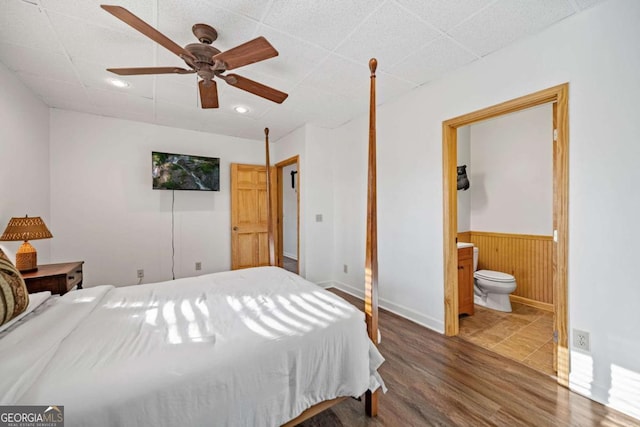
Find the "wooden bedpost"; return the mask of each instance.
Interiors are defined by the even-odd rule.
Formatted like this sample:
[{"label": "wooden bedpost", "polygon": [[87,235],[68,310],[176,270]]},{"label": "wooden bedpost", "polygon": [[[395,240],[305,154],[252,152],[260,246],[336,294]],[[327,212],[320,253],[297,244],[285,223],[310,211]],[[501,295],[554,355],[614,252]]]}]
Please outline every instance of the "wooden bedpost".
[{"label": "wooden bedpost", "polygon": [[269,262],[270,267],[275,265],[275,246],[274,241],[273,220],[272,216],[271,173],[270,165],[269,146],[269,128],[264,128],[265,136],[266,165],[267,209],[267,220],[268,240]]},{"label": "wooden bedpost", "polygon": [[[370,112],[369,135],[368,178],[367,216],[366,237],[365,278],[365,311],[368,335],[377,347],[378,339],[378,269],[377,246],[377,210],[376,165],[376,89],[375,85],[377,60],[373,57],[369,62],[370,74]],[[367,391],[365,401],[366,415],[371,416],[377,416],[379,390],[373,392]]]}]

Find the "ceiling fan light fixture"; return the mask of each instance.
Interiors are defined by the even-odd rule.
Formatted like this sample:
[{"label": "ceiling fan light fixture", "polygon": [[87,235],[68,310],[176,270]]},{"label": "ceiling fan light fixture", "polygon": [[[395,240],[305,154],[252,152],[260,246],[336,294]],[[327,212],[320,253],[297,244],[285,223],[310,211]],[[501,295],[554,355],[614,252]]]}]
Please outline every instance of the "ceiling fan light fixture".
[{"label": "ceiling fan light fixture", "polygon": [[239,105],[239,106],[234,107],[234,111],[235,111],[240,114],[244,114],[250,111],[249,110],[247,107]]},{"label": "ceiling fan light fixture", "polygon": [[118,88],[126,88],[130,87],[130,83],[127,82],[123,80],[115,78],[109,78],[108,81],[110,84]]}]

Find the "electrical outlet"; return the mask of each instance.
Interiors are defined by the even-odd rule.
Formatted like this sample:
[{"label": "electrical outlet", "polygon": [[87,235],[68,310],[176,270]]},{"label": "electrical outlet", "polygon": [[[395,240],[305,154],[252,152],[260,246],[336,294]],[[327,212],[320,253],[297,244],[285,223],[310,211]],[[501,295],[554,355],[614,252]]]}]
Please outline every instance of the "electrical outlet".
[{"label": "electrical outlet", "polygon": [[144,270],[142,269],[138,269],[137,272],[137,277],[139,278],[143,278],[144,276]]},{"label": "electrical outlet", "polygon": [[345,274],[348,273],[348,266],[349,265],[345,264],[343,266],[343,271]]},{"label": "electrical outlet", "polygon": [[202,269],[202,263],[200,262],[196,262],[195,265],[195,270],[198,271]]},{"label": "electrical outlet", "polygon": [[590,337],[589,332],[583,331],[574,328],[573,333],[573,348],[580,349],[589,352],[590,350]]}]

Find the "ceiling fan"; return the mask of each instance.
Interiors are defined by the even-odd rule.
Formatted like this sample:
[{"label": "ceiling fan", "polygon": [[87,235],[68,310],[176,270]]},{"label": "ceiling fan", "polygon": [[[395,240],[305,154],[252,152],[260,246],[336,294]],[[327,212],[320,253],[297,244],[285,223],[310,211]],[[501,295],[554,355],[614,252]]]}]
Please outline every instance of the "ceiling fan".
[{"label": "ceiling fan", "polygon": [[278,52],[273,47],[264,37],[259,37],[223,52],[210,44],[217,39],[217,31],[207,24],[195,24],[192,28],[192,32],[200,42],[188,44],[183,48],[168,38],[128,10],[120,6],[106,5],[100,5],[103,9],[183,59],[189,69],[173,67],[110,68],[106,70],[119,75],[178,74],[191,74],[196,73],[201,79],[198,84],[202,108],[219,108],[217,86],[213,78],[220,78],[230,85],[277,103],[281,103],[289,96],[285,93],[236,74],[222,74],[227,71],[277,56]]}]

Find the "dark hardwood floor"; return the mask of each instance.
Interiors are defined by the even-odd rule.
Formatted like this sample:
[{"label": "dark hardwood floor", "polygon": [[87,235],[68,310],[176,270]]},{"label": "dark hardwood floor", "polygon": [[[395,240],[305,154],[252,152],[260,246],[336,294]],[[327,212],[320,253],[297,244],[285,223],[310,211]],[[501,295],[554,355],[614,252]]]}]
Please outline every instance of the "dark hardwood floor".
[{"label": "dark hardwood floor", "polygon": [[[380,310],[380,327],[382,335],[381,352],[387,360],[379,370],[389,390],[381,397],[378,418],[367,418],[364,414],[364,403],[353,399],[349,399],[300,424],[305,427],[374,426],[589,426],[640,426],[640,421],[636,420],[572,392],[560,386],[551,378],[527,366],[455,337],[446,337],[384,310]],[[363,301],[334,289],[330,289],[359,307]]]},{"label": "dark hardwood floor", "polygon": [[284,269],[297,274],[298,272],[298,261],[292,258],[287,257],[283,255],[283,267]]}]

